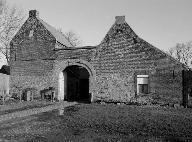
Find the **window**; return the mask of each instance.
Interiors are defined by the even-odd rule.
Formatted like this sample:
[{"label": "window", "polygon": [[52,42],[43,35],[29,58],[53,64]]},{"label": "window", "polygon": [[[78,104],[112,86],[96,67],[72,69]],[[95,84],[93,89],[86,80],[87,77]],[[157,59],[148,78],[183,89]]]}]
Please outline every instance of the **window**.
[{"label": "window", "polygon": [[148,94],[149,92],[149,76],[147,75],[137,75],[137,93]]},{"label": "window", "polygon": [[34,30],[30,30],[29,35],[30,38],[33,37]]},{"label": "window", "polygon": [[175,72],[176,71],[172,70],[173,79],[175,79]]},{"label": "window", "polygon": [[148,84],[138,84],[138,90],[139,92],[138,93],[148,94]]}]

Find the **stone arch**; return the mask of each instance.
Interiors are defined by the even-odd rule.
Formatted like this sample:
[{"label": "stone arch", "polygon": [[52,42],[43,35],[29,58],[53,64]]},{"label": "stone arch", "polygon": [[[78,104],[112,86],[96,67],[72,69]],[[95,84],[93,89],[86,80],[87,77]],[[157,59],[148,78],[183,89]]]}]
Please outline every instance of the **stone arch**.
[{"label": "stone arch", "polygon": [[[56,61],[54,72],[55,84],[55,88],[59,88],[56,91],[56,93],[58,97],[61,96],[60,91],[61,91],[59,85],[63,85],[58,83],[62,80],[63,80],[65,79],[61,78],[61,74],[67,67],[75,65],[78,66],[85,68],[88,71],[89,75],[89,93],[91,96],[91,103],[94,99],[95,90],[95,86],[96,80],[95,82],[96,76],[96,74],[94,69],[92,65],[88,62],[84,60],[80,59],[67,59],[69,60],[60,61]],[[64,98],[65,97],[61,97],[60,100],[63,100]],[[65,76],[64,74],[63,77]]]}]

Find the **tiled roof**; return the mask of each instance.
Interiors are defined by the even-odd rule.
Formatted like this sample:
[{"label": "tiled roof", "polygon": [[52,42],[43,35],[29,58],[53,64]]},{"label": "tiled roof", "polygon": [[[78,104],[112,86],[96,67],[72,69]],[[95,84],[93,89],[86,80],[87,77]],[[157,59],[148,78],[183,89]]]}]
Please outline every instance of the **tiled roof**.
[{"label": "tiled roof", "polygon": [[61,32],[57,30],[53,27],[47,23],[43,21],[43,20],[38,17],[38,19],[45,27],[56,39],[57,41],[67,47],[72,47],[73,46],[70,42],[70,40],[69,42],[65,35],[61,33]]}]

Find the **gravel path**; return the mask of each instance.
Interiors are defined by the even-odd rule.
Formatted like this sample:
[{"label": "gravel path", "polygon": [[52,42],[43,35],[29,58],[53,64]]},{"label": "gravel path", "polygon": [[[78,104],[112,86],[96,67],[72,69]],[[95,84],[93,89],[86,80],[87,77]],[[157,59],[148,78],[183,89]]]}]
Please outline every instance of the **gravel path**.
[{"label": "gravel path", "polygon": [[65,102],[57,102],[53,105],[51,105],[43,107],[30,109],[26,110],[20,111],[15,112],[6,114],[4,115],[0,115],[0,122],[7,120],[13,119],[16,118],[23,117],[36,114],[49,111],[56,109],[62,108],[64,107],[71,106],[76,104],[76,102],[67,102],[63,101]]}]

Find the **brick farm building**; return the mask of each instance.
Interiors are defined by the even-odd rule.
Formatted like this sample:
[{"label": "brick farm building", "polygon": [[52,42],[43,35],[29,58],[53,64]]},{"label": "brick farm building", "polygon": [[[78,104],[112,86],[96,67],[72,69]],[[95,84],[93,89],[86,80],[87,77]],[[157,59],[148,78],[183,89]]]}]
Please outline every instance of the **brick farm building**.
[{"label": "brick farm building", "polygon": [[68,41],[64,35],[38,17],[38,12],[35,10],[30,10],[28,19],[27,19],[10,43],[11,52],[10,63],[10,84],[11,92],[14,92],[15,88],[19,88],[22,90],[29,88],[36,90],[34,98],[40,98],[40,90],[45,90],[50,87],[55,89],[55,98],[59,100],[74,101],[87,101],[92,102],[96,101],[117,102],[129,102],[137,98],[142,97],[153,98],[160,102],[166,102],[181,103],[182,99],[183,83],[182,70],[188,70],[185,66],[162,51],[139,37],[126,22],[124,16],[117,16],[114,23],[99,45],[95,46],[77,47],[72,47],[72,44]]}]

